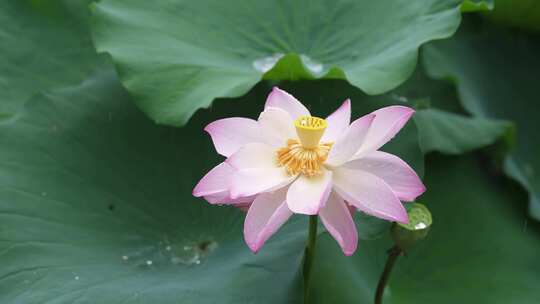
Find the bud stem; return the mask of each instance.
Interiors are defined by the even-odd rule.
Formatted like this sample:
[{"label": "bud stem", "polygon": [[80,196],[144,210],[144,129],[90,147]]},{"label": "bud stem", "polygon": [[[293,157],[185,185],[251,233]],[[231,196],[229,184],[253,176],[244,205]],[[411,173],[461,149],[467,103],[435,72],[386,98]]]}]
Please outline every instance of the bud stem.
[{"label": "bud stem", "polygon": [[381,276],[379,280],[375,296],[375,304],[382,304],[383,293],[388,282],[389,277],[393,267],[398,258],[404,252],[397,246],[395,246],[388,251],[388,256],[385,267]]},{"label": "bud stem", "polygon": [[308,303],[310,277],[314,259],[317,235],[318,215],[311,215],[309,222],[309,231],[308,238],[305,250],[304,257],[303,273],[304,277],[304,303]]}]

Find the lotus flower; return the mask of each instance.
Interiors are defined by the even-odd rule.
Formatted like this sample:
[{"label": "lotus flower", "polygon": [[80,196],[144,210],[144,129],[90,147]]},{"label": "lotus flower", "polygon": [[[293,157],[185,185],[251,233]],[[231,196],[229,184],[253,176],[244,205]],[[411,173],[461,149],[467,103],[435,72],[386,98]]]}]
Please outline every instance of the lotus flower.
[{"label": "lotus flower", "polygon": [[357,248],[358,234],[350,211],[356,209],[385,220],[408,223],[408,215],[401,201],[412,201],[425,191],[425,187],[413,169],[402,160],[394,155],[378,150],[400,130],[414,113],[412,109],[402,106],[391,106],[379,109],[350,123],[351,104],[349,99],[332,114],[325,119],[312,116],[306,107],[290,94],[276,87],[268,96],[264,110],[257,120],[237,117],[221,119],[209,124],[205,129],[210,135],[217,151],[227,159],[205,175],[192,191],[194,196],[203,197],[212,204],[229,204],[248,209],[244,227],[244,238],[252,252],[257,252],[264,244],[293,214],[318,215],[327,230],[339,244],[345,255],[352,255]]}]

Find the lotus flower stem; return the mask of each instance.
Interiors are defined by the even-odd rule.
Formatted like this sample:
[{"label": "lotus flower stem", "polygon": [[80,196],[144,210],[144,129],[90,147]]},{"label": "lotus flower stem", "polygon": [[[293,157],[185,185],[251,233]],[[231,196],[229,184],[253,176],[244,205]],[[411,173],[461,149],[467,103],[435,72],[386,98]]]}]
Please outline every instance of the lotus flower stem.
[{"label": "lotus flower stem", "polygon": [[309,232],[306,246],[305,250],[303,271],[304,277],[304,303],[309,303],[309,285],[311,273],[312,268],[314,259],[316,242],[317,237],[318,215],[311,215],[309,222]]},{"label": "lotus flower stem", "polygon": [[398,258],[404,252],[397,246],[395,246],[388,251],[388,257],[382,274],[379,280],[375,296],[375,304],[382,304],[382,300],[384,291],[389,279],[392,270],[394,265]]}]

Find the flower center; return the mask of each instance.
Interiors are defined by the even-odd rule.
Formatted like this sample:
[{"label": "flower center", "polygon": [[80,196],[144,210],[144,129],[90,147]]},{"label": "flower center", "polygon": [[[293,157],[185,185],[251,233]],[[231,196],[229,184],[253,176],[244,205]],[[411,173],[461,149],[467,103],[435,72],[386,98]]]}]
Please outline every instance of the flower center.
[{"label": "flower center", "polygon": [[295,127],[299,140],[293,139],[288,139],[286,147],[280,148],[277,152],[277,159],[279,166],[285,167],[289,175],[302,174],[309,177],[315,176],[321,173],[322,165],[326,160],[333,143],[320,143],[320,140],[327,126],[327,122],[321,118],[309,116],[302,116],[295,121]]}]

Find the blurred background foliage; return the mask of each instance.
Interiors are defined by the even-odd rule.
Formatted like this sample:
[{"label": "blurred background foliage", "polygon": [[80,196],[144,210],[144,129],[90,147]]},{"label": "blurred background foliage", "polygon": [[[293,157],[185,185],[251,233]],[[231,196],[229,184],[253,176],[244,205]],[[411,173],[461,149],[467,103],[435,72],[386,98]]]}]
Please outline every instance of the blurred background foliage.
[{"label": "blurred background foliage", "polygon": [[[257,117],[272,86],[277,85],[293,94],[321,117],[330,113],[347,98],[352,98],[353,118],[390,104],[403,104],[418,110],[413,119],[385,149],[402,157],[422,175],[429,190],[418,200],[430,208],[435,222],[427,239],[400,260],[385,294],[385,303],[539,303],[540,202],[538,118],[540,99],[537,94],[540,66],[540,6],[535,0],[455,1],[338,1],[329,8],[318,2],[288,8],[287,1],[232,3],[225,11],[220,1],[201,1],[195,4],[174,0],[153,3],[142,1],[5,0],[0,3],[0,186],[0,299],[2,303],[250,303],[302,303],[300,267],[308,222],[297,215],[255,256],[247,249],[242,238],[243,212],[230,207],[211,206],[191,196],[191,189],[205,172],[220,161],[202,128],[215,119],[232,116]],[[359,213],[355,215],[361,240],[355,256],[345,257],[327,233],[320,233],[311,298],[313,303],[370,303],[391,242],[387,223]],[[211,38],[204,49],[195,48],[203,32]]]}]

